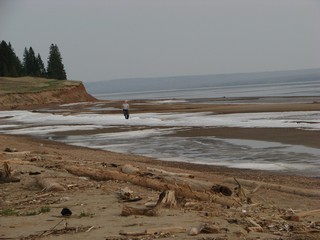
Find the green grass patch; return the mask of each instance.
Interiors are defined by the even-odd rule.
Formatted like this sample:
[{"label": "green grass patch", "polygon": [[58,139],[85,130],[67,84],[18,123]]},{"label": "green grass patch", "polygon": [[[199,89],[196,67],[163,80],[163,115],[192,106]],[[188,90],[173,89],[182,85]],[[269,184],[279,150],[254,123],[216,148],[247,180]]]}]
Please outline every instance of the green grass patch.
[{"label": "green grass patch", "polygon": [[35,211],[30,211],[32,212],[27,212],[23,215],[28,216],[33,216],[39,214]]},{"label": "green grass patch", "polygon": [[0,211],[0,215],[5,216],[15,216],[19,215],[19,212],[15,211],[17,210],[11,209],[7,209]]},{"label": "green grass patch", "polygon": [[24,213],[21,213],[13,209],[7,209],[0,211],[0,215],[3,216],[33,216],[38,215],[44,213],[50,212],[51,210],[49,206],[43,206],[37,211],[38,210],[28,211]]},{"label": "green grass patch", "polygon": [[48,206],[43,206],[45,207],[41,207],[41,210],[40,208],[39,213],[46,213],[51,211],[50,207]]},{"label": "green grass patch", "polygon": [[27,212],[24,214],[23,215],[27,216],[31,216],[38,215],[44,213],[50,212],[51,210],[49,206],[44,206],[39,209],[41,210],[35,211]]},{"label": "green grass patch", "polygon": [[80,214],[80,218],[85,217],[92,217],[95,215],[93,213],[83,212],[83,210]]},{"label": "green grass patch", "polygon": [[80,84],[81,82],[80,81],[60,80],[42,78],[28,77],[13,78],[5,77],[0,77],[0,94],[15,93],[33,93],[45,91],[61,89],[67,86],[75,86]]}]

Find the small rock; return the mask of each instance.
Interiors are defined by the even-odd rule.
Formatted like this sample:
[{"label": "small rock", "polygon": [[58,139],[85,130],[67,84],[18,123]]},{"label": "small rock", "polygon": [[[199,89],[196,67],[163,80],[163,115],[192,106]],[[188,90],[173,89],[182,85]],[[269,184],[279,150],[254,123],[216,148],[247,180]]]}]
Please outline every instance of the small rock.
[{"label": "small rock", "polygon": [[17,152],[17,149],[16,148],[12,148],[6,147],[8,148],[5,148],[4,152]]},{"label": "small rock", "polygon": [[67,217],[72,215],[72,213],[70,209],[68,208],[63,208],[61,212],[62,216]]},{"label": "small rock", "polygon": [[189,232],[190,237],[191,236],[194,236],[199,234],[199,230],[195,227],[192,227]]}]

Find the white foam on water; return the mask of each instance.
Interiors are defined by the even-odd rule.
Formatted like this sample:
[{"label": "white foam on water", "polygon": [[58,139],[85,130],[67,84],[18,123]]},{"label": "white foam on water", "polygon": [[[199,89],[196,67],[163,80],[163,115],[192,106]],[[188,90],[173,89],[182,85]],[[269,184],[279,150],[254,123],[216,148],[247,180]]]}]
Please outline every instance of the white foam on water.
[{"label": "white foam on water", "polygon": [[[80,146],[84,146],[126,153],[140,154],[166,160],[186,161],[196,163],[219,165],[240,168],[246,168],[270,170],[303,170],[316,172],[319,168],[320,149],[261,141],[242,140],[236,139],[194,138],[174,138],[166,134],[173,132],[178,128],[191,127],[244,127],[253,128],[257,127],[268,128],[300,128],[318,131],[320,127],[320,111],[284,112],[250,113],[240,114],[213,114],[205,112],[201,113],[151,113],[131,114],[129,121],[125,119],[122,114],[113,114],[81,113],[73,115],[68,115],[64,113],[45,113],[17,110],[12,111],[0,111],[0,132],[8,134],[27,134],[38,136],[54,137],[54,132],[101,129],[115,126],[120,127],[127,127],[128,131],[112,133],[104,133],[87,135],[71,136],[64,138],[57,137],[57,140]],[[129,126],[141,126],[152,127],[152,129],[130,130]],[[160,127],[170,127],[164,130]]]},{"label": "white foam on water", "polygon": [[114,126],[164,126],[168,127],[179,126],[221,127],[247,127],[251,128],[258,127],[267,128],[271,127],[284,128],[295,128],[320,129],[320,111],[288,112],[274,113],[276,112],[262,113],[228,114],[223,114],[215,115],[207,113],[151,113],[131,114],[131,118],[127,120],[120,114],[105,114],[85,113],[74,115],[44,113],[25,111],[0,111],[0,117],[11,117],[4,120],[13,123],[18,122],[22,124],[53,125],[59,124],[82,125],[91,125]]}]

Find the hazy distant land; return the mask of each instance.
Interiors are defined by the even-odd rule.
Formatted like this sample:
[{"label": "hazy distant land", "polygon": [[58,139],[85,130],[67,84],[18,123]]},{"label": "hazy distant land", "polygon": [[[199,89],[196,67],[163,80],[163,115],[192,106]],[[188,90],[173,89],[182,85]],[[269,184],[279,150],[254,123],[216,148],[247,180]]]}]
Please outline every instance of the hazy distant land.
[{"label": "hazy distant land", "polygon": [[181,89],[201,88],[212,87],[238,86],[265,84],[295,83],[298,82],[311,82],[320,80],[320,68],[316,69],[295,70],[287,71],[264,72],[250,73],[239,73],[227,74],[205,75],[182,76],[162,77],[138,78],[118,79],[106,81],[91,82],[84,83],[88,92],[97,94],[104,93],[138,92],[147,91],[172,90]]}]

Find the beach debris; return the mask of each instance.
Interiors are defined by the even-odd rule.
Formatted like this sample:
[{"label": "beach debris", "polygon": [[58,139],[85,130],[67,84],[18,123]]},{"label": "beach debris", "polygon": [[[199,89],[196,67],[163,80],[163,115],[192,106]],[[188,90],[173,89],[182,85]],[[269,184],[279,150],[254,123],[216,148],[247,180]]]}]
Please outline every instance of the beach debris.
[{"label": "beach debris", "polygon": [[68,217],[72,215],[72,211],[68,208],[63,208],[61,211],[61,215],[64,217]]},{"label": "beach debris", "polygon": [[248,217],[244,220],[246,220],[249,226],[245,229],[249,232],[263,232],[263,229],[260,224],[259,224],[251,218],[249,217]]},{"label": "beach debris", "polygon": [[243,188],[237,179],[234,177],[235,182],[237,183],[237,187],[234,188],[235,194],[237,196],[242,199],[242,198],[246,198],[246,194]]},{"label": "beach debris", "polygon": [[66,191],[66,189],[60,184],[56,182],[52,179],[51,178],[38,176],[38,177],[35,178],[37,183],[42,189],[42,191]]},{"label": "beach debris", "polygon": [[157,235],[169,233],[184,233],[186,232],[186,228],[182,227],[162,227],[160,228],[149,228],[144,231],[146,234],[153,235]]},{"label": "beach debris", "polygon": [[[164,191],[160,194],[159,199],[157,203],[158,204],[160,204],[164,207],[169,208],[173,208],[177,207],[178,203],[175,193],[175,191],[171,190],[167,190],[165,191]],[[159,203],[160,199],[162,201]]]},{"label": "beach debris", "polygon": [[216,193],[220,193],[226,196],[231,196],[232,194],[232,190],[228,187],[223,185],[217,184],[215,186],[214,184],[211,188],[211,192],[212,191]]},{"label": "beach debris", "polygon": [[220,233],[223,231],[221,230],[229,231],[226,229],[221,229],[220,227],[213,223],[204,223],[197,227],[193,227],[190,229],[188,234],[191,236],[193,236],[197,235],[201,233],[210,234],[215,234]]},{"label": "beach debris", "polygon": [[29,171],[29,175],[38,175],[42,173],[38,171]]},{"label": "beach debris", "polygon": [[15,148],[6,147],[4,150],[4,152],[17,152],[17,149]]},{"label": "beach debris", "polygon": [[148,228],[144,230],[140,231],[130,232],[120,231],[119,234],[120,235],[131,237],[146,236],[152,236],[157,238],[160,237],[171,237],[172,234],[180,233],[184,233],[187,231],[186,228],[182,227],[161,227],[157,228]]},{"label": "beach debris", "polygon": [[283,219],[289,221],[293,221],[298,222],[303,218],[310,216],[315,216],[320,217],[320,209],[311,210],[307,211],[303,211],[298,213],[295,213],[297,212],[290,209],[290,211],[286,211],[284,215],[280,216]]},{"label": "beach debris", "polygon": [[120,189],[118,192],[120,199],[124,202],[133,202],[138,201],[142,199],[140,196],[136,196],[134,195],[132,190],[130,188],[127,187]]},{"label": "beach debris", "polygon": [[161,208],[166,207],[170,207],[176,206],[175,192],[167,190],[160,193],[159,198],[155,206],[151,208],[147,208],[143,209],[125,206],[123,208],[120,216],[140,215],[151,216],[158,216],[161,209]]},{"label": "beach debris", "polygon": [[115,168],[119,167],[119,164],[114,163],[110,163],[102,162],[101,164],[102,166],[108,168],[106,167],[111,167]]},{"label": "beach debris", "polygon": [[175,191],[176,196],[192,199],[214,202],[219,204],[223,206],[234,206],[242,204],[233,199],[227,197],[223,195],[215,194],[206,190],[205,186],[209,183],[201,182],[190,185],[189,182],[181,181],[181,183],[172,179],[163,178],[159,179],[146,176],[133,175],[129,175],[115,170],[103,169],[96,169],[87,167],[67,166],[65,169],[70,173],[77,176],[81,176],[88,177],[91,179],[99,181],[115,180],[129,182],[135,185],[141,186],[155,190],[162,191],[166,189]]},{"label": "beach debris", "polygon": [[194,175],[187,173],[182,173],[172,172],[166,171],[162,169],[147,167],[147,170],[153,172],[159,173],[164,175],[173,176],[178,176],[183,177],[194,178]]},{"label": "beach debris", "polygon": [[316,209],[314,210],[304,211],[297,213],[297,216],[301,218],[309,216],[316,216],[320,217],[320,209]]},{"label": "beach debris", "polygon": [[199,234],[199,229],[196,227],[192,227],[189,231],[189,233],[187,233],[191,236],[194,236]]},{"label": "beach debris", "polygon": [[4,162],[3,165],[3,169],[4,170],[0,169],[0,183],[18,182],[20,182],[20,179],[17,178],[12,176],[12,170],[9,166],[7,162]]},{"label": "beach debris", "polygon": [[[48,230],[43,231],[41,234],[34,235],[30,235],[26,238],[22,238],[25,239],[40,239],[41,237],[45,237],[51,235],[73,234],[77,233],[90,232],[93,228],[94,230],[94,226],[82,226],[72,227],[68,227],[67,220],[67,218],[63,218],[65,219],[60,220],[57,224],[50,229]],[[56,228],[64,222],[64,228],[56,229]]]},{"label": "beach debris", "polygon": [[121,172],[123,173],[130,174],[135,174],[140,173],[140,169],[129,164],[125,164],[127,165],[123,165],[121,168]]},{"label": "beach debris", "polygon": [[[311,190],[304,188],[294,187],[276,184],[274,184],[262,182],[250,180],[246,180],[240,179],[242,180],[236,180],[241,187],[244,186],[254,188],[253,192],[251,193],[255,193],[258,189],[263,188],[277,191],[291,194],[309,197],[320,197],[320,191],[315,190]],[[227,179],[223,182],[230,183],[234,183],[235,179],[234,178]]]},{"label": "beach debris", "polygon": [[93,228],[94,230],[94,226],[92,226],[87,230],[84,232],[90,232]]}]

